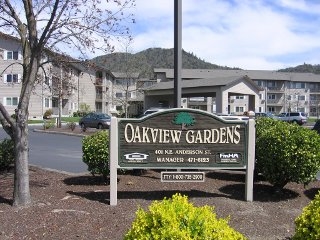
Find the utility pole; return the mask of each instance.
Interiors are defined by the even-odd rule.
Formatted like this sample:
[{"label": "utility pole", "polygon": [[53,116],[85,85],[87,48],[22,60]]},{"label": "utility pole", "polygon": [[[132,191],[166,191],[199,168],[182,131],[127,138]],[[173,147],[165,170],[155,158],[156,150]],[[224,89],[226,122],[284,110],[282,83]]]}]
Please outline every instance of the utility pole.
[{"label": "utility pole", "polygon": [[174,106],[176,108],[181,107],[181,84],[182,52],[182,0],[175,0],[174,3],[174,101],[175,99]]}]

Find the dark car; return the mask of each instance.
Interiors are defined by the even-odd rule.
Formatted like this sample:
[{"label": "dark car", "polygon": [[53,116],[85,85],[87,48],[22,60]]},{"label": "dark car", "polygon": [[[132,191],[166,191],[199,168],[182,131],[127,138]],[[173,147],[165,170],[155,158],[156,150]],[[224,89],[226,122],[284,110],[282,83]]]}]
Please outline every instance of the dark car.
[{"label": "dark car", "polygon": [[79,124],[82,129],[84,130],[88,128],[107,129],[109,129],[111,120],[111,116],[107,115],[109,114],[93,112],[86,115],[79,120]]}]

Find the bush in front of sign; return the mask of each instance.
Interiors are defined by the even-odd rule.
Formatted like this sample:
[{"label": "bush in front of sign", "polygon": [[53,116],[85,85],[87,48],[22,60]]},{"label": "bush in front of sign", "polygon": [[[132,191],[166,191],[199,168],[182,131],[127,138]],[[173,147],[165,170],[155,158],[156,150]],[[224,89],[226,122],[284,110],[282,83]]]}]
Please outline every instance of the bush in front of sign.
[{"label": "bush in front of sign", "polygon": [[2,141],[0,141],[0,171],[4,170],[8,170],[10,167],[10,166],[14,164],[14,145],[12,140],[10,139],[5,139]]},{"label": "bush in front of sign", "polygon": [[256,156],[256,171],[262,174],[266,180],[272,184],[276,191],[281,191],[286,184],[291,182],[307,184],[316,179],[317,172],[320,170],[320,136],[315,132],[301,126],[267,118],[260,118],[256,120],[256,148],[255,152]]},{"label": "bush in front of sign", "polygon": [[106,180],[110,172],[109,163],[109,136],[107,131],[99,131],[91,135],[87,136],[83,138],[82,143],[83,162],[87,164],[89,172],[93,175],[101,174],[104,178]]},{"label": "bush in front of sign", "polygon": [[192,203],[188,202],[188,198],[179,194],[174,194],[170,200],[166,198],[161,201],[154,201],[149,207],[149,211],[145,211],[140,207],[136,213],[136,218],[132,224],[132,226],[124,237],[125,240],[130,240],[137,239],[141,240],[158,239],[209,239],[233,240],[247,239],[243,235],[232,228],[228,224],[228,219],[218,219],[214,211],[214,207],[209,206],[195,207]]},{"label": "bush in front of sign", "polygon": [[292,239],[295,240],[302,240],[306,239],[311,240],[319,240],[320,238],[320,190],[317,195],[315,197],[303,210],[302,214],[295,219],[295,233]]}]

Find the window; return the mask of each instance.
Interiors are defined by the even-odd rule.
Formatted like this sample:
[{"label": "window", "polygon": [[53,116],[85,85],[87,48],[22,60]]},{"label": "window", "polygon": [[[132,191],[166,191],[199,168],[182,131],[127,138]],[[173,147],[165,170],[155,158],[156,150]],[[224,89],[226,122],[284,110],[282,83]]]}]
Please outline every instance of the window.
[{"label": "window", "polygon": [[274,81],[268,81],[267,84],[268,87],[276,87],[276,82]]},{"label": "window", "polygon": [[4,105],[7,106],[17,106],[18,104],[19,98],[17,97],[4,97]]},{"label": "window", "polygon": [[53,98],[52,101],[52,107],[54,108],[58,108],[58,98]]},{"label": "window", "polygon": [[44,107],[49,108],[50,106],[50,99],[49,98],[45,98],[44,101]]},{"label": "window", "polygon": [[240,96],[235,96],[235,99],[244,99],[246,98],[242,95]]},{"label": "window", "polygon": [[17,51],[7,51],[6,58],[8,60],[18,60],[19,58],[19,52]]},{"label": "window", "polygon": [[235,110],[235,112],[244,112],[244,107],[236,107]]},{"label": "window", "polygon": [[119,98],[123,97],[123,93],[121,92],[116,92],[116,97]]},{"label": "window", "polygon": [[122,106],[116,106],[116,110],[118,111],[122,111],[123,110]]},{"label": "window", "polygon": [[130,94],[130,98],[136,98],[136,92],[131,92]]},{"label": "window", "polygon": [[275,100],[276,99],[276,95],[274,94],[268,94],[268,99],[271,100]]},{"label": "window", "polygon": [[268,107],[268,112],[275,112],[275,108],[273,107]]},{"label": "window", "polygon": [[4,83],[19,83],[20,81],[20,75],[18,74],[4,74]]},{"label": "window", "polygon": [[304,95],[298,95],[298,100],[300,100],[304,101],[306,98],[306,96]]},{"label": "window", "polygon": [[305,89],[305,83],[303,82],[298,82],[295,84],[295,88],[298,89]]},{"label": "window", "polygon": [[258,86],[262,87],[263,85],[261,80],[256,80],[255,82]]},{"label": "window", "polygon": [[74,110],[78,109],[77,108],[77,103],[73,102],[71,105],[71,109]]}]

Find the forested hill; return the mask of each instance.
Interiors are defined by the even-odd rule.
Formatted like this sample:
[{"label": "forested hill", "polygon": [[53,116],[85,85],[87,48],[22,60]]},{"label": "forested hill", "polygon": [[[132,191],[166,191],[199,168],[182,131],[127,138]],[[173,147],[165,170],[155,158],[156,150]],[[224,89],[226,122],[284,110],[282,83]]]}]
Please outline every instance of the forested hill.
[{"label": "forested hill", "polygon": [[320,66],[319,64],[315,65],[308,64],[304,63],[303,65],[299,65],[295,67],[291,67],[283,69],[277,70],[280,72],[292,72],[309,73],[320,74]]},{"label": "forested hill", "polygon": [[[174,68],[174,49],[150,48],[143,51],[134,54],[128,53],[115,53],[99,56],[91,60],[97,64],[103,66],[113,72],[140,72],[140,77],[153,78],[153,68]],[[221,66],[207,62],[202,60],[192,53],[189,53],[183,50],[182,53],[182,68],[189,69],[240,69],[238,68],[232,68],[224,66]]]}]

